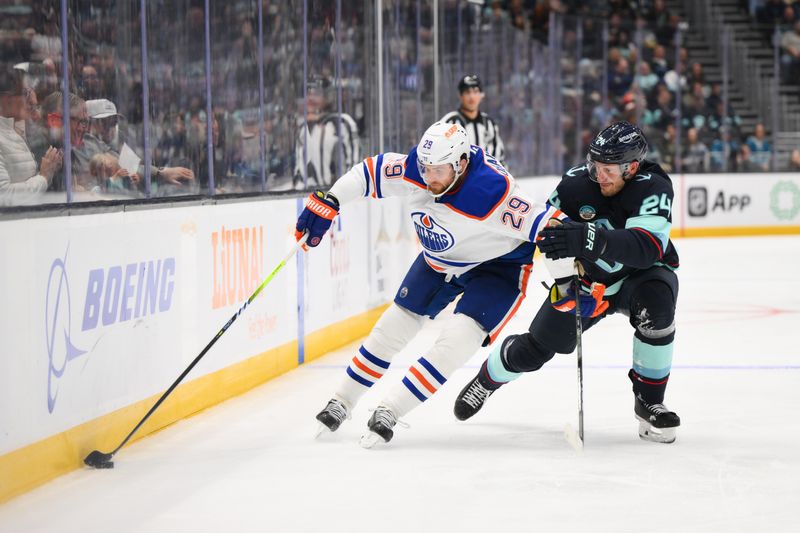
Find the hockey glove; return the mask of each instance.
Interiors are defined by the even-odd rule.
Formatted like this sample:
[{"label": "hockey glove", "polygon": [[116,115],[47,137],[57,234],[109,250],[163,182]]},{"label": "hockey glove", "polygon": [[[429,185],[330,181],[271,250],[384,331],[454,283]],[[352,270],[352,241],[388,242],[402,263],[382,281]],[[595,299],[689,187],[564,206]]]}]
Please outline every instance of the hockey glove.
[{"label": "hockey glove", "polygon": [[606,245],[605,230],[591,222],[585,224],[571,221],[567,221],[560,225],[546,227],[539,232],[535,243],[548,259],[560,259],[569,257],[584,258],[594,261],[599,258]]},{"label": "hockey glove", "polygon": [[[586,294],[582,292],[577,299],[579,303],[582,317],[594,318],[602,314],[608,309],[609,303],[603,298],[606,287],[602,284],[598,283],[592,283],[590,293]],[[562,296],[556,283],[550,288],[550,301],[554,308],[559,311],[575,314],[576,302],[574,289],[571,286],[566,292],[566,296]]]},{"label": "hockey glove", "polygon": [[316,247],[321,241],[324,235],[329,229],[333,220],[339,211],[339,207],[338,200],[330,194],[317,190],[309,196],[306,206],[300,215],[297,221],[295,235],[296,239],[300,240],[305,233],[308,233],[307,246]]}]

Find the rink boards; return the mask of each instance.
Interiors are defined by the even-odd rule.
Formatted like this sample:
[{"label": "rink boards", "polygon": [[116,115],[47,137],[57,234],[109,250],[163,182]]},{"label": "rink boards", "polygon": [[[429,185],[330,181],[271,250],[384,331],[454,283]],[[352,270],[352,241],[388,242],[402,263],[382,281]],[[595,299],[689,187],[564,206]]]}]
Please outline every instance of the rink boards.
[{"label": "rink boards", "polygon": [[[291,247],[293,226],[300,201],[296,199],[280,199],[2,221],[0,225],[4,270],[0,280],[4,296],[0,372],[0,502],[81,465],[81,460],[91,449],[111,450],[226,322]],[[376,203],[359,202],[348,206],[321,247],[293,259],[243,314],[136,436],[143,436],[248,389],[366,334],[388,302],[419,247],[397,199]],[[675,178],[674,236],[800,233],[800,180],[793,174],[679,176]],[[519,181],[533,197],[545,199],[557,182],[553,177]]]}]

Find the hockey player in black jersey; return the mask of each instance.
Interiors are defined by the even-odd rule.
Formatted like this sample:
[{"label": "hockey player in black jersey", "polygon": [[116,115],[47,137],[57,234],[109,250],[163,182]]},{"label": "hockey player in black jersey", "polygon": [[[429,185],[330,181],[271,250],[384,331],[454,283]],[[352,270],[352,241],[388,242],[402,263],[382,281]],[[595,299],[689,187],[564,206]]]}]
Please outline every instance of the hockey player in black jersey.
[{"label": "hockey player in black jersey", "polygon": [[680,421],[678,415],[664,407],[664,396],[670,372],[675,331],[674,315],[678,291],[678,254],[669,237],[673,191],[670,179],[659,165],[645,159],[648,144],[640,129],[626,122],[618,122],[601,131],[590,145],[586,164],[568,170],[548,201],[569,216],[569,222],[544,229],[538,234],[537,245],[549,259],[576,258],[580,270],[581,294],[576,298],[569,278],[558,279],[531,324],[527,333],[509,336],[493,351],[476,376],[459,394],[454,407],[456,418],[464,420],[474,415],[494,391],[523,373],[538,370],[557,353],[571,353],[576,347],[575,306],[579,304],[585,331],[609,314],[621,313],[628,317],[634,329],[633,362],[628,374],[633,384],[635,415],[639,422],[639,434],[642,439],[667,443],[674,442]]}]

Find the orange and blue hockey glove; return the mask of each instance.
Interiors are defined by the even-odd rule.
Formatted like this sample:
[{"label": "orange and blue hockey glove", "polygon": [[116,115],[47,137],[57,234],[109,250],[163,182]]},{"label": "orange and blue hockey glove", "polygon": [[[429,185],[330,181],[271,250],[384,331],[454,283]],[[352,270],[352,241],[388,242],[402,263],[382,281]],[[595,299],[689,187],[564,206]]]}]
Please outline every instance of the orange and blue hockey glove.
[{"label": "orange and blue hockey glove", "polygon": [[308,238],[305,244],[310,247],[316,247],[321,241],[325,233],[329,230],[332,223],[339,211],[339,204],[337,199],[329,193],[325,194],[323,191],[317,190],[309,196],[305,207],[298,219],[296,225],[295,237],[299,241],[305,233],[308,233]]},{"label": "orange and blue hockey glove", "polygon": [[[580,305],[581,317],[594,318],[602,314],[608,309],[609,303],[603,298],[606,287],[602,284],[598,283],[592,283],[589,295],[581,292],[576,301]],[[553,284],[550,290],[550,301],[554,308],[559,311],[575,314],[576,302],[575,292],[571,286],[566,292],[566,295],[562,295],[557,284]]]}]

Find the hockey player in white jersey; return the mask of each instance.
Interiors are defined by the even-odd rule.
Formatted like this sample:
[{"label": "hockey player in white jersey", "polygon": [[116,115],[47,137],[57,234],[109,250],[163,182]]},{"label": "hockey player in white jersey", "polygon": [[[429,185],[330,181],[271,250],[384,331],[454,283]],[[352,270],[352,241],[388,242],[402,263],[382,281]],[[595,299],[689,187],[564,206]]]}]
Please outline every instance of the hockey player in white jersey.
[{"label": "hockey player in white jersey", "polygon": [[[426,316],[432,319],[460,294],[454,313],[431,348],[412,365],[402,380],[386,394],[368,421],[368,430],[361,439],[362,446],[370,447],[379,442],[390,442],[397,420],[432,396],[479,347],[492,343],[524,299],[533,259],[535,236],[551,217],[563,217],[557,208],[533,204],[520,190],[505,168],[480,148],[469,144],[465,130],[460,125],[437,122],[426,131],[418,145],[407,154],[387,153],[369,157],[342,176],[327,193],[317,191],[311,195],[296,225],[297,238],[308,232],[307,246],[317,246],[341,207],[358,198],[407,197],[411,218],[423,250],[407,273],[390,307],[385,311],[351,361],[342,382],[325,408],[317,416],[321,431],[336,431],[365,392],[385,374],[394,356],[421,330]],[[547,266],[558,276],[568,275],[572,270],[572,261],[562,259]]]}]

